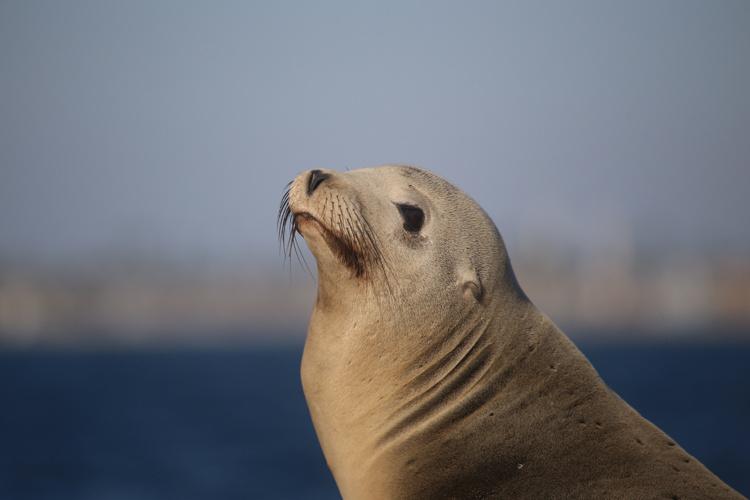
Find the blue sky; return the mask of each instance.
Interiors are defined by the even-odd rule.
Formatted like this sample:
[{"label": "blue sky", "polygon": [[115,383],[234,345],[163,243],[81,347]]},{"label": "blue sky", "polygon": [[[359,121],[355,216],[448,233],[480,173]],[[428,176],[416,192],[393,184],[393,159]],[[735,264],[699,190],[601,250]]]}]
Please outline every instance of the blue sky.
[{"label": "blue sky", "polygon": [[529,228],[576,247],[599,246],[626,233],[643,245],[661,248],[750,248],[750,3],[745,1],[513,2],[132,2],[71,0],[66,2],[10,1],[0,2],[0,256],[62,263],[92,255],[129,252],[230,261],[249,257],[261,261],[276,259],[275,214],[283,185],[301,170],[320,166],[339,169],[393,162],[418,164],[442,174],[481,202],[512,245]]}]

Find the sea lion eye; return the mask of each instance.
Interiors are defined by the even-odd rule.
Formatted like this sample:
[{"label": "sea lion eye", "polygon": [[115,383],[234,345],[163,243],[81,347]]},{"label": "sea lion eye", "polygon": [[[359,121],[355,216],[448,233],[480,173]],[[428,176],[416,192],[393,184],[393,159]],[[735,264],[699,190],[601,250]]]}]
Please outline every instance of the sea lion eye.
[{"label": "sea lion eye", "polygon": [[423,225],[424,221],[424,212],[419,207],[406,204],[396,204],[404,221],[403,227],[407,231],[413,233],[419,232]]}]

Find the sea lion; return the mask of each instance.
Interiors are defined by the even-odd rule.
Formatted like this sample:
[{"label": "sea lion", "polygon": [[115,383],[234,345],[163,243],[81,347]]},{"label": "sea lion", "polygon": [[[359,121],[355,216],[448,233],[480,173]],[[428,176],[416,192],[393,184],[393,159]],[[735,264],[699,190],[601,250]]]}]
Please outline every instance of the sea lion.
[{"label": "sea lion", "polygon": [[645,499],[742,498],[653,424],[646,420],[608,388],[581,352],[526,296],[515,278],[504,243],[494,224],[477,203],[447,181],[425,170],[407,166],[387,166],[342,172],[317,169],[299,174],[284,193],[278,227],[290,253],[300,232],[317,261],[318,295],[311,317],[301,367],[302,385],[317,435],[342,497],[349,499],[523,498],[592,499],[614,498]]}]

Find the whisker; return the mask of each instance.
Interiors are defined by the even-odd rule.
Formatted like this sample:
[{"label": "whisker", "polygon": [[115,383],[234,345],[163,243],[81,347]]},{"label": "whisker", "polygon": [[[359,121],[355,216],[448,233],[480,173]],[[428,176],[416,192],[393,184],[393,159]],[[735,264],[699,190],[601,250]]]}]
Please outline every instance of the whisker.
[{"label": "whisker", "polygon": [[282,196],[277,217],[277,229],[280,248],[280,252],[283,253],[285,262],[289,263],[289,270],[291,274],[291,266],[292,254],[294,253],[298,261],[312,274],[308,265],[300,251],[296,237],[299,233],[297,224],[289,204],[290,193],[292,182],[286,183]]},{"label": "whisker", "polygon": [[389,274],[392,270],[385,259],[382,253],[380,243],[375,232],[367,219],[358,211],[358,220],[361,221],[363,228],[363,232],[370,242],[370,245],[375,256],[377,264],[381,270],[388,294],[391,299],[394,299],[395,297],[391,284]]},{"label": "whisker", "polygon": [[[344,265],[350,268],[356,277],[365,278],[364,282],[368,285],[373,272],[381,273],[386,289],[386,296],[390,299],[394,298],[391,282],[391,270],[384,256],[376,233],[358,205],[334,192],[326,194],[319,205],[320,211],[317,218],[323,226],[333,250]],[[290,207],[290,201],[292,181],[284,187],[277,215],[277,228],[280,250],[289,266],[290,273],[293,256],[314,279],[314,274],[304,255],[297,238],[300,233],[296,218]]]},{"label": "whisker", "polygon": [[295,238],[293,245],[295,254],[297,258],[299,263],[304,267],[307,273],[315,280],[315,277],[303,254],[301,249],[297,240]]},{"label": "whisker", "polygon": [[[372,262],[374,257],[377,257],[376,249],[373,249],[371,244],[365,239],[361,226],[357,217],[352,214],[349,204],[345,203],[344,205],[347,213],[347,222],[349,227],[349,231],[353,236],[354,242],[358,248],[361,255],[364,257],[368,264]],[[352,226],[352,222],[357,225],[357,230]],[[358,212],[354,209],[356,214]],[[369,264],[368,267],[372,267]]]},{"label": "whisker", "polygon": [[[292,182],[286,184],[283,192],[277,217],[277,226],[280,248],[282,252],[286,245],[287,232],[292,216],[289,204],[289,199]],[[292,237],[291,233],[288,237]]]}]

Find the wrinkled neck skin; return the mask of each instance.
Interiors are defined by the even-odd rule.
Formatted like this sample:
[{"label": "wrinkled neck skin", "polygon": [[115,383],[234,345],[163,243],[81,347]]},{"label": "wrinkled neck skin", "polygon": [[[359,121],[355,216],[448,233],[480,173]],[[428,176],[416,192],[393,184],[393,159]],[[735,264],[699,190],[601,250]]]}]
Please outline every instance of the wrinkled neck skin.
[{"label": "wrinkled neck skin", "polygon": [[[319,271],[318,299],[311,318],[302,366],[303,385],[311,415],[328,464],[345,499],[405,497],[425,495],[427,486],[414,479],[424,472],[429,488],[440,490],[428,471],[455,465],[460,448],[442,441],[454,433],[457,425],[467,427],[462,434],[479,436],[489,414],[501,415],[527,403],[517,398],[532,394],[527,387],[518,390],[519,380],[544,389],[544,380],[524,379],[523,373],[541,370],[533,364],[550,363],[546,358],[528,362],[542,341],[552,350],[573,350],[550,322],[529,302],[512,277],[498,276],[479,302],[458,287],[421,288],[425,283],[402,276],[391,296],[378,286],[353,280],[336,272],[329,274],[324,266]],[[493,432],[481,437],[485,440],[502,439],[502,433]],[[503,442],[486,442],[488,448],[503,450]],[[518,460],[494,453],[492,460]],[[446,283],[442,277],[430,282]]]}]

